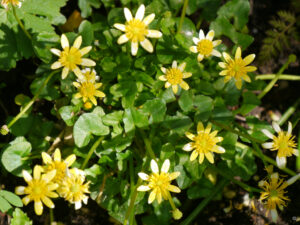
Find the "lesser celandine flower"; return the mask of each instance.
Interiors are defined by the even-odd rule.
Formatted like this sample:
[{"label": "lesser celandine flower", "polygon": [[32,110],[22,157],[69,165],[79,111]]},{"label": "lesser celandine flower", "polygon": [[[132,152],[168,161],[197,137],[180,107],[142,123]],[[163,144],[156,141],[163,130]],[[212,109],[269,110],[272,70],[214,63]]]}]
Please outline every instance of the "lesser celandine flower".
[{"label": "lesser celandine flower", "polygon": [[189,132],[184,133],[192,142],[186,144],[183,148],[184,151],[193,151],[190,157],[190,161],[191,161],[195,160],[199,155],[199,163],[201,164],[206,156],[206,158],[207,158],[210,163],[214,163],[214,157],[213,152],[218,153],[224,153],[225,149],[222,147],[217,145],[217,143],[222,141],[223,139],[222,137],[218,137],[216,136],[218,132],[219,131],[215,131],[211,132],[211,128],[212,128],[211,124],[208,124],[206,128],[204,128],[203,123],[199,122],[197,126],[197,134],[195,135]]},{"label": "lesser celandine flower", "polygon": [[82,75],[80,70],[78,66],[80,66],[78,65],[89,67],[94,66],[97,64],[92,60],[87,58],[83,58],[83,56],[89,52],[92,48],[91,46],[83,47],[85,48],[80,49],[80,47],[82,43],[82,37],[78,36],[74,42],[72,47],[70,48],[68,39],[67,38],[65,34],[62,34],[61,39],[61,45],[63,49],[63,51],[53,48],[52,47],[51,52],[59,57],[59,60],[55,62],[51,65],[51,69],[57,69],[63,67],[62,74],[62,79],[65,79],[70,71],[74,72],[76,76],[81,77]]},{"label": "lesser celandine flower", "polygon": [[18,6],[20,8],[22,4],[23,3],[19,0],[2,0],[1,3],[5,9],[8,9],[9,4],[13,5],[14,6]]},{"label": "lesser celandine flower", "polygon": [[131,43],[131,54],[135,56],[137,54],[139,42],[143,48],[147,51],[151,53],[153,52],[153,47],[150,41],[145,37],[154,38],[159,38],[163,35],[160,31],[148,29],[148,25],[154,20],[155,14],[153,13],[144,18],[145,6],[142,4],[138,9],[136,13],[134,18],[128,8],[124,8],[124,12],[126,20],[126,24],[115,23],[114,27],[126,33],[122,35],[117,40],[118,44],[122,44],[128,41],[132,42]]},{"label": "lesser celandine flower", "polygon": [[221,76],[225,76],[224,83],[228,82],[229,80],[234,79],[235,80],[235,84],[238,89],[241,89],[242,85],[242,79],[246,81],[247,82],[251,82],[251,78],[246,73],[255,71],[257,68],[254,66],[248,66],[254,59],[255,58],[255,54],[251,54],[246,57],[243,59],[241,56],[241,49],[242,48],[238,47],[235,54],[235,58],[231,58],[230,55],[225,52],[223,52],[223,57],[225,60],[225,62],[219,62],[219,64],[218,64],[223,70],[219,73]]},{"label": "lesser celandine flower", "polygon": [[151,160],[151,166],[152,174],[148,175],[142,172],[138,173],[139,177],[143,180],[148,182],[148,184],[139,186],[137,190],[140,191],[150,191],[151,189],[151,192],[148,198],[148,203],[150,204],[156,199],[160,204],[162,201],[162,199],[169,200],[167,199],[171,198],[169,191],[173,192],[178,193],[181,191],[177,186],[171,185],[171,181],[177,178],[180,174],[180,172],[178,172],[168,173],[170,166],[170,162],[167,158],[167,160],[165,160],[163,164],[160,173],[158,165],[155,160]]},{"label": "lesser celandine flower", "polygon": [[80,77],[77,81],[79,82],[73,82],[73,85],[78,89],[78,93],[75,94],[75,98],[82,98],[84,103],[91,102],[95,105],[97,105],[97,102],[96,97],[100,97],[101,98],[105,97],[105,93],[102,92],[98,90],[102,85],[102,83],[96,83],[96,71],[94,70],[84,70],[82,71],[84,75],[81,79]]},{"label": "lesser celandine flower", "polygon": [[167,69],[165,67],[161,67],[161,70],[165,75],[160,76],[159,79],[162,81],[166,81],[165,86],[165,88],[169,88],[171,86],[174,93],[176,94],[178,90],[178,85],[185,90],[187,90],[189,89],[189,85],[182,79],[188,78],[192,76],[192,73],[188,72],[183,72],[186,66],[186,63],[184,62],[177,66],[177,62],[173,60],[172,67]]},{"label": "lesser celandine flower", "polygon": [[76,158],[75,154],[72,154],[70,155],[64,160],[61,159],[61,153],[59,149],[58,148],[54,151],[53,160],[50,155],[45,152],[42,152],[42,158],[45,165],[44,167],[45,171],[49,171],[56,170],[56,174],[54,178],[53,177],[53,182],[59,183],[65,178],[68,168],[75,162]]},{"label": "lesser celandine flower", "polygon": [[73,204],[75,204],[75,209],[77,209],[81,208],[82,204],[82,202],[87,205],[88,198],[87,193],[91,193],[89,191],[89,182],[84,183],[85,179],[85,176],[84,171],[80,170],[76,168],[72,168],[74,169],[71,169],[67,177],[64,179],[59,188],[58,191],[59,192],[61,197],[65,198],[68,201]]},{"label": "lesser celandine flower", "polygon": [[205,37],[204,33],[202,29],[200,29],[199,34],[199,38],[195,37],[193,37],[193,41],[196,46],[192,46],[190,47],[190,51],[194,53],[198,53],[197,59],[199,62],[203,60],[204,57],[208,57],[212,55],[217,57],[221,57],[221,53],[213,48],[217,46],[221,43],[221,40],[217,40],[213,41],[214,35],[214,31],[212,30],[211,29]]},{"label": "lesser celandine flower", "polygon": [[269,131],[265,129],[261,131],[268,137],[274,141],[270,142],[267,142],[262,144],[263,148],[269,149],[272,151],[278,151],[277,155],[276,160],[278,167],[282,168],[286,166],[286,157],[290,157],[290,156],[294,155],[298,156],[299,152],[296,148],[296,144],[294,140],[295,136],[292,135],[292,125],[289,121],[288,124],[288,128],[287,132],[281,130],[280,126],[275,122],[273,122],[272,125],[273,129],[277,132],[278,136],[274,135]]},{"label": "lesser celandine flower", "polygon": [[53,191],[58,188],[58,184],[52,182],[52,181],[56,174],[56,170],[52,170],[49,172],[44,174],[40,174],[43,172],[43,168],[39,165],[35,165],[33,172],[33,178],[27,171],[23,170],[22,173],[24,178],[28,185],[27,187],[21,186],[16,187],[15,193],[19,195],[27,195],[21,200],[26,206],[29,202],[34,201],[34,210],[37,215],[41,215],[43,211],[43,203],[50,208],[55,208],[54,204],[50,198],[57,198],[58,194]]}]

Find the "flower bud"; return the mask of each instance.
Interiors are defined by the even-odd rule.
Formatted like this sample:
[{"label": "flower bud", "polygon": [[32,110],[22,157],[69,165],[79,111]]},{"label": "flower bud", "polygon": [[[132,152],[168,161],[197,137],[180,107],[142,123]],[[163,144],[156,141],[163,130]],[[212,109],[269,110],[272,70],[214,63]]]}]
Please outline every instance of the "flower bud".
[{"label": "flower bud", "polygon": [[176,209],[172,211],[173,217],[176,221],[177,220],[181,219],[183,214],[182,213],[177,207]]}]

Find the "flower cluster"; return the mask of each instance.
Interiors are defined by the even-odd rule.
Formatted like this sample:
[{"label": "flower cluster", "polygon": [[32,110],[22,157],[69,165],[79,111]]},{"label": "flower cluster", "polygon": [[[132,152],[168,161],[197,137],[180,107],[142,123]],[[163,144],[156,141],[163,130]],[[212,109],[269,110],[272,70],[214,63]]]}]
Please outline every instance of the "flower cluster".
[{"label": "flower cluster", "polygon": [[88,196],[85,194],[89,193],[89,182],[84,183],[85,179],[85,175],[84,171],[74,168],[69,168],[76,161],[76,156],[73,154],[69,156],[64,160],[61,159],[61,153],[59,149],[56,149],[54,153],[53,158],[48,154],[44,152],[42,153],[43,165],[36,165],[33,170],[33,177],[25,170],[22,171],[23,177],[27,184],[27,186],[17,186],[14,192],[19,195],[27,195],[22,200],[25,206],[34,200],[34,207],[36,215],[41,215],[43,212],[43,203],[50,208],[56,207],[50,198],[56,198],[60,196],[72,204],[75,204],[75,209],[79,209],[83,203],[87,204]]},{"label": "flower cluster", "polygon": [[10,4],[14,7],[17,6],[20,8],[22,4],[22,1],[18,0],[2,0],[1,3],[1,4],[5,9],[9,9],[8,8]]}]

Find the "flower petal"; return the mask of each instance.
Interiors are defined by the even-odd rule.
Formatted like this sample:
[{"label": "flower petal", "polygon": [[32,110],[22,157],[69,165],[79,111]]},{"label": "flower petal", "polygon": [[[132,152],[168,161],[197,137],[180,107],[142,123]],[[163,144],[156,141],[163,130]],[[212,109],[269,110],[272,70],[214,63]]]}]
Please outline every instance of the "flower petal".
[{"label": "flower petal", "polygon": [[278,157],[277,155],[276,160],[276,162],[279,168],[284,168],[286,165],[286,157]]},{"label": "flower petal", "polygon": [[195,160],[198,156],[199,155],[197,151],[195,149],[190,156],[190,161],[191,161]]},{"label": "flower petal", "polygon": [[117,43],[121,45],[121,44],[125,43],[129,40],[126,35],[127,34],[124,34],[122,35],[118,38]]},{"label": "flower petal", "polygon": [[145,25],[149,25],[153,20],[155,18],[155,14],[153,13],[149,15],[144,18],[143,21],[145,24]]},{"label": "flower petal", "polygon": [[23,198],[22,199],[23,204],[25,205],[30,204],[28,203],[32,200],[31,199],[28,195]]},{"label": "flower petal", "polygon": [[182,72],[183,72],[186,66],[186,63],[184,62],[182,63],[178,66],[178,69]]},{"label": "flower petal", "polygon": [[154,189],[149,195],[148,200],[148,204],[150,204],[155,200],[156,196],[156,189]]},{"label": "flower petal", "polygon": [[22,174],[24,179],[27,183],[31,181],[32,180],[32,176],[25,170],[22,170]]},{"label": "flower petal", "polygon": [[124,33],[125,31],[125,25],[123,24],[117,23],[116,22],[113,26],[119,30],[123,31]]},{"label": "flower petal", "polygon": [[220,62],[218,63],[219,67],[220,67],[224,69],[227,68],[227,64],[223,62]]},{"label": "flower petal", "polygon": [[196,53],[198,52],[197,47],[198,46],[191,46],[189,49],[191,52]]},{"label": "flower petal", "polygon": [[180,172],[178,171],[174,172],[169,174],[169,179],[170,181],[175,179],[180,176]]},{"label": "flower petal", "polygon": [[190,139],[190,140],[194,140],[195,136],[195,135],[189,132],[185,132],[186,137]]},{"label": "flower petal", "polygon": [[78,49],[79,49],[82,43],[82,36],[78,36],[75,40],[73,44],[73,48],[74,47]]},{"label": "flower petal", "polygon": [[190,151],[194,149],[193,143],[191,142],[189,143],[188,143],[183,146],[183,150],[186,151]]},{"label": "flower petal", "polygon": [[299,150],[297,149],[293,149],[293,153],[295,156],[299,156]]},{"label": "flower petal", "polygon": [[77,210],[81,208],[82,206],[82,205],[81,201],[76,201],[75,204],[75,210]]},{"label": "flower petal", "polygon": [[198,122],[197,127],[197,132],[198,134],[204,131],[204,127],[202,122]]},{"label": "flower petal", "polygon": [[166,74],[167,70],[165,67],[162,67],[160,68],[163,73]]},{"label": "flower petal", "polygon": [[274,120],[272,123],[272,126],[277,133],[279,133],[281,130],[280,126],[278,124],[278,122],[277,124]]},{"label": "flower petal", "polygon": [[172,89],[174,94],[176,94],[178,91],[178,85],[172,85]]},{"label": "flower petal", "polygon": [[181,192],[180,188],[176,186],[172,185],[168,185],[167,189],[172,192],[179,193]]},{"label": "flower petal", "polygon": [[241,58],[241,49],[239,46],[236,50],[235,57],[235,59],[237,59]]},{"label": "flower petal", "polygon": [[183,78],[188,78],[192,76],[192,73],[188,72],[184,72],[186,73],[183,73]]},{"label": "flower petal", "polygon": [[133,19],[132,15],[129,9],[128,8],[124,8],[124,14],[127,22],[128,21],[129,21]]},{"label": "flower petal", "polygon": [[172,63],[172,68],[177,68],[177,61],[174,60]]},{"label": "flower petal", "polygon": [[59,149],[60,148],[56,148],[55,152],[54,153],[54,161],[59,162],[61,161],[61,153]]},{"label": "flower petal", "polygon": [[165,83],[165,88],[168,88],[172,85],[168,82]]},{"label": "flower petal", "polygon": [[134,57],[137,53],[138,49],[138,42],[131,42],[131,53]]},{"label": "flower petal", "polygon": [[81,55],[82,56],[88,53],[92,48],[92,46],[88,46],[86,47],[85,47],[79,50],[79,51]]},{"label": "flower petal", "polygon": [[76,158],[75,154],[72,154],[68,156],[64,161],[67,165],[69,167],[70,166],[75,162]]},{"label": "flower petal", "polygon": [[211,53],[212,55],[217,57],[221,57],[221,53],[218,51],[214,49],[213,49]]},{"label": "flower petal", "polygon": [[205,157],[207,158],[209,162],[213,164],[214,162],[214,157],[212,153],[211,152],[207,152],[206,154],[205,152]]},{"label": "flower petal", "polygon": [[199,53],[197,56],[197,61],[200,62],[203,60],[204,57],[205,56]]},{"label": "flower petal", "polygon": [[165,75],[161,75],[160,77],[159,75],[159,80],[163,81],[167,81],[166,76]]},{"label": "flower petal", "polygon": [[159,38],[163,35],[162,34],[160,31],[156,30],[148,30],[148,34],[145,36],[152,38]]},{"label": "flower petal", "polygon": [[41,152],[43,153],[40,155],[42,155],[42,159],[44,163],[44,164],[48,164],[52,163],[52,159],[50,155],[45,152]]},{"label": "flower petal", "polygon": [[250,64],[255,58],[255,54],[251,54],[249,55],[243,59],[243,60],[245,64],[246,65]]},{"label": "flower petal", "polygon": [[200,29],[199,34],[199,38],[200,40],[205,39],[205,35],[202,29]]},{"label": "flower petal", "polygon": [[138,186],[137,191],[143,191],[143,192],[151,190],[149,186],[143,185],[139,186],[139,188]]},{"label": "flower petal", "polygon": [[213,151],[217,153],[221,154],[225,153],[225,149],[221,146],[217,146],[217,145],[213,147]]},{"label": "flower petal", "polygon": [[274,137],[274,136],[270,131],[266,129],[262,129],[261,132],[265,134],[265,135],[271,139],[275,138]]},{"label": "flower petal", "polygon": [[273,222],[277,222],[278,216],[278,214],[276,208],[275,209],[271,209],[270,211],[271,217]]},{"label": "flower petal", "polygon": [[170,160],[168,159],[166,159],[163,164],[161,170],[161,172],[168,173],[170,166]]},{"label": "flower petal", "polygon": [[35,201],[34,204],[34,208],[35,212],[37,215],[41,215],[43,211],[43,205],[41,201]]},{"label": "flower petal", "polygon": [[235,84],[238,90],[239,88],[239,91],[242,87],[242,81],[243,80],[239,79],[237,80],[236,80]]},{"label": "flower petal", "polygon": [[292,132],[292,124],[289,120],[288,123],[288,127],[287,134],[291,134]]},{"label": "flower petal", "polygon": [[219,43],[220,45],[222,41],[220,40],[216,40],[211,43],[213,43],[213,47],[215,47],[219,45]]},{"label": "flower petal", "polygon": [[194,37],[192,39],[195,45],[197,45],[200,40],[198,38]]},{"label": "flower petal", "polygon": [[65,79],[67,76],[69,72],[69,69],[66,67],[64,67],[62,71],[62,79]]},{"label": "flower petal", "polygon": [[53,48],[51,48],[50,51],[54,54],[58,56],[60,56],[61,52],[60,50]]},{"label": "flower petal", "polygon": [[180,87],[184,89],[184,90],[188,90],[189,89],[189,85],[184,81],[183,81],[178,85],[182,86]]},{"label": "flower petal", "polygon": [[253,66],[246,66],[245,69],[247,72],[252,72],[257,70],[257,67]]},{"label": "flower petal", "polygon": [[90,67],[97,65],[96,64],[93,60],[86,58],[82,58],[82,61],[80,65]]},{"label": "flower petal", "polygon": [[215,33],[213,30],[210,30],[206,36],[206,40],[207,39],[211,41],[213,40]]},{"label": "flower petal", "polygon": [[47,173],[42,175],[42,180],[43,180],[47,183],[51,181],[55,176],[56,174],[56,170],[51,170],[51,171]]},{"label": "flower petal", "polygon": [[141,21],[142,21],[143,17],[144,19],[145,7],[143,3],[138,9],[135,15],[135,19],[137,19]]},{"label": "flower petal", "polygon": [[204,153],[200,153],[199,156],[199,164],[202,164],[204,160],[205,156]]},{"label": "flower petal", "polygon": [[141,179],[147,181],[149,179],[149,175],[145,173],[141,172],[139,172],[138,175]]},{"label": "flower petal", "polygon": [[263,143],[262,146],[263,148],[267,149],[271,149],[273,146],[273,142],[265,142],[267,143]]},{"label": "flower petal", "polygon": [[152,159],[151,162],[150,166],[151,164],[151,169],[153,173],[159,173],[159,170],[158,165],[156,161]]},{"label": "flower petal", "polygon": [[15,192],[17,195],[21,195],[25,194],[24,189],[25,191],[25,187],[23,186],[18,186],[15,188]]},{"label": "flower petal", "polygon": [[225,52],[222,53],[223,57],[228,64],[231,60],[232,60],[230,56],[230,55]]},{"label": "flower petal", "polygon": [[61,45],[63,49],[67,47],[69,47],[69,42],[65,34],[62,34],[61,39]]},{"label": "flower petal", "polygon": [[50,208],[54,208],[55,207],[54,203],[50,200],[51,199],[46,196],[43,196],[41,199],[44,204],[48,207]]},{"label": "flower petal", "polygon": [[147,51],[151,53],[153,52],[153,46],[151,42],[147,39],[145,38],[141,43],[140,41],[141,46]]},{"label": "flower petal", "polygon": [[55,62],[51,65],[51,69],[57,69],[62,67],[63,65],[62,66],[61,62],[57,61]]},{"label": "flower petal", "polygon": [[43,172],[43,168],[41,166],[37,165],[34,167],[33,174],[33,178],[37,180],[39,180],[42,172]]}]

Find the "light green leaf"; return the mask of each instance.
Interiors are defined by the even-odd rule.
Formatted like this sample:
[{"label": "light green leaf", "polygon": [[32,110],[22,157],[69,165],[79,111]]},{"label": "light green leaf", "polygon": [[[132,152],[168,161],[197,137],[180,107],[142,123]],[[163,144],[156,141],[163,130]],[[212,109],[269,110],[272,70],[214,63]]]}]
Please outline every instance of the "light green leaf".
[{"label": "light green leaf", "polygon": [[22,207],[23,205],[22,201],[21,201],[20,197],[19,197],[13,193],[5,190],[0,190],[0,196],[1,196],[6,199],[9,203],[17,207]]},{"label": "light green leaf", "polygon": [[27,217],[26,213],[25,213],[20,209],[18,208],[17,207],[13,213],[13,218],[11,220],[11,225],[32,225],[32,221]]}]

